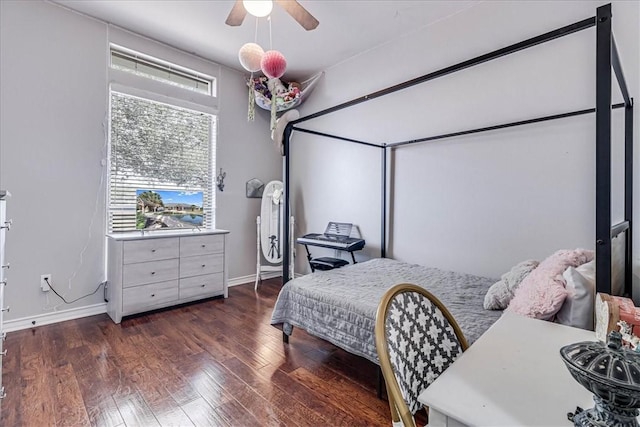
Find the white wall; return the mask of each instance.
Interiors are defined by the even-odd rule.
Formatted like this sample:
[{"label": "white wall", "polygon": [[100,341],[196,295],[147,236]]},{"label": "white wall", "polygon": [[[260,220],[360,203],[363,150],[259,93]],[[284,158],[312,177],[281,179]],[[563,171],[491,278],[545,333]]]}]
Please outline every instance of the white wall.
[{"label": "white wall", "polygon": [[221,166],[227,173],[224,191],[217,194],[217,204],[218,208],[216,220],[218,228],[228,229],[232,231],[229,241],[230,267],[230,278],[255,275],[256,253],[256,218],[260,213],[261,199],[256,198],[246,199],[246,181],[256,177],[266,184],[272,180],[282,180],[282,161],[278,150],[270,138],[270,113],[256,107],[255,121],[247,123],[247,92],[244,75],[223,67],[222,82],[219,88],[220,92],[220,109],[218,131],[218,171]]},{"label": "white wall", "polygon": [[[62,305],[56,297],[39,291],[40,274],[52,273],[54,284],[70,299],[90,293],[104,278],[105,188],[105,171],[100,161],[106,157],[106,134],[108,99],[107,67],[108,53],[107,25],[52,4],[38,1],[1,1],[0,6],[1,25],[0,114],[0,187],[13,193],[6,210],[15,223],[7,237],[7,258],[11,265],[5,299],[12,309],[4,318],[12,321],[70,308],[99,307],[103,300],[101,293],[79,301],[70,306]],[[245,182],[255,176],[266,182],[281,177],[281,158],[270,142],[267,115],[258,114],[254,123],[246,123],[246,87],[241,73],[222,68],[219,78],[219,111],[217,162],[227,173],[225,192],[218,192],[217,227],[230,230],[228,253],[230,279],[254,275],[255,255],[255,216],[259,214],[259,201],[245,198]]]},{"label": "white wall", "polygon": [[[593,247],[595,222],[595,118],[591,115],[434,142],[397,149],[389,162],[395,173],[391,187],[392,217],[388,255],[396,259],[497,278],[517,262],[529,258],[541,259],[560,248]],[[593,107],[595,103],[595,28],[579,33],[305,123],[299,126],[371,142],[393,142]],[[326,71],[325,79],[303,107],[303,116],[595,15],[595,7],[606,2],[481,2],[464,12],[364,53]],[[358,223],[368,244],[363,257],[379,256],[380,154],[373,148],[355,147],[340,141],[295,133],[292,148],[292,191],[295,214],[299,222],[298,234],[321,230],[329,219]],[[632,95],[640,96],[639,52],[640,7],[638,2],[616,2],[613,7],[615,35]],[[636,276],[640,274],[639,234],[636,226],[634,268]],[[622,142],[620,109],[614,116],[614,140]],[[337,173],[331,165],[335,158],[349,171]],[[613,209],[614,219],[621,219],[621,206]],[[297,258],[298,269],[306,268],[304,259]],[[621,167],[616,167],[613,175],[619,180]],[[640,223],[636,197],[635,222]],[[621,200],[618,190],[613,200]]]}]

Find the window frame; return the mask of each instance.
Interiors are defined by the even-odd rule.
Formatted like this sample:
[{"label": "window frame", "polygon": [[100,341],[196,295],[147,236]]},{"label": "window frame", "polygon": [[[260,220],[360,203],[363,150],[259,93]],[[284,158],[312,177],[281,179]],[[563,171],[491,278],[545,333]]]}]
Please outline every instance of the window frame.
[{"label": "window frame", "polygon": [[[120,234],[132,231],[111,231],[111,181],[112,143],[111,138],[112,96],[113,92],[142,99],[213,116],[210,125],[210,154],[209,165],[210,173],[208,185],[211,189],[210,193],[211,197],[209,209],[211,217],[206,229],[216,229],[217,198],[215,180],[219,122],[218,99],[215,95],[217,91],[219,66],[195,58],[209,68],[210,73],[205,73],[200,70],[192,70],[162,58],[144,54],[146,61],[155,60],[163,66],[170,64],[177,69],[186,70],[199,78],[207,77],[211,78],[210,89],[211,94],[206,94],[147,77],[141,76],[128,71],[118,69],[111,66],[111,50],[119,47],[123,49],[120,44],[110,43],[108,53],[109,57],[108,68],[108,116],[106,120],[107,155],[106,170],[107,177],[106,184],[106,217],[105,226],[107,234]],[[149,230],[149,232],[161,233],[166,230]],[[171,229],[172,233],[181,230]],[[189,56],[191,63],[195,59]],[[154,43],[152,47],[159,47]]]},{"label": "window frame", "polygon": [[[114,96],[130,97],[145,102],[162,105],[180,110],[187,110],[192,114],[204,114],[209,118],[207,133],[209,137],[208,159],[206,159],[208,179],[205,185],[197,189],[203,192],[204,198],[203,209],[206,219],[200,229],[215,229],[216,217],[216,190],[215,186],[216,144],[215,138],[218,116],[198,110],[186,109],[171,103],[165,103],[146,98],[132,95],[111,89],[109,93],[110,102],[109,111],[108,166],[107,193],[107,234],[117,234],[135,231],[140,231],[135,229],[120,229],[114,225],[115,214],[120,213],[118,217],[124,219],[124,212],[129,210],[124,208],[116,209],[116,204],[113,198],[112,175],[113,157],[112,152],[114,143],[111,139],[113,135],[112,109]],[[148,185],[144,185],[140,188],[147,188],[153,190],[166,190],[171,189],[176,190],[193,191],[196,187],[182,188],[174,184],[159,185],[151,179]],[[116,189],[124,192],[132,186],[126,185]],[[174,228],[169,230],[144,230],[147,231],[180,231]],[[130,208],[135,217],[135,203]]]}]

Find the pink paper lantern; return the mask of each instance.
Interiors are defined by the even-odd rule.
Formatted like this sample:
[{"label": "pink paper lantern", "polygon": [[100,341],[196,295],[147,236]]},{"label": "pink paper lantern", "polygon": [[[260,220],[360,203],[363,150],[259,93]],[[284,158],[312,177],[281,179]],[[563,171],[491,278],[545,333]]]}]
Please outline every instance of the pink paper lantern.
[{"label": "pink paper lantern", "polygon": [[245,43],[240,49],[238,54],[241,65],[248,71],[253,72],[258,72],[261,68],[261,61],[264,54],[262,47],[255,43]]},{"label": "pink paper lantern", "polygon": [[279,78],[285,73],[286,67],[286,60],[283,54],[278,51],[271,50],[264,53],[261,60],[261,68],[264,74],[269,78]]}]

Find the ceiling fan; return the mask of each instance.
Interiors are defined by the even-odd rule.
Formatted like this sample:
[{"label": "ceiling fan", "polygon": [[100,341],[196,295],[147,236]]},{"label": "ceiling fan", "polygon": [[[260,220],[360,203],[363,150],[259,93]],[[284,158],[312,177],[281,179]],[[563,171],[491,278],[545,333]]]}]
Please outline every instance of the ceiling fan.
[{"label": "ceiling fan", "polygon": [[[307,31],[315,29],[319,25],[319,21],[312,15],[301,5],[295,0],[273,0],[299,23]],[[237,26],[241,25],[247,13],[247,7],[251,7],[250,3],[267,3],[268,11],[262,15],[257,15],[251,12],[254,15],[259,17],[269,15],[271,8],[268,3],[274,3],[269,1],[265,2],[250,1],[236,0],[236,1],[226,20],[226,24],[232,26]]]}]

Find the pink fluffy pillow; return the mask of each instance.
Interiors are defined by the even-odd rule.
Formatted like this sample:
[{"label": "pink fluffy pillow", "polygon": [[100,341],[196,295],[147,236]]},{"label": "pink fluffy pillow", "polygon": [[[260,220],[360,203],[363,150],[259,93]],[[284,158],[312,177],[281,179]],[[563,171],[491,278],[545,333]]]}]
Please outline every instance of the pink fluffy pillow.
[{"label": "pink fluffy pillow", "polygon": [[529,317],[546,320],[552,320],[563,304],[567,295],[566,282],[562,273],[569,267],[577,267],[594,259],[594,251],[581,249],[563,250],[558,251],[544,260],[522,281],[509,305],[506,310]]}]

